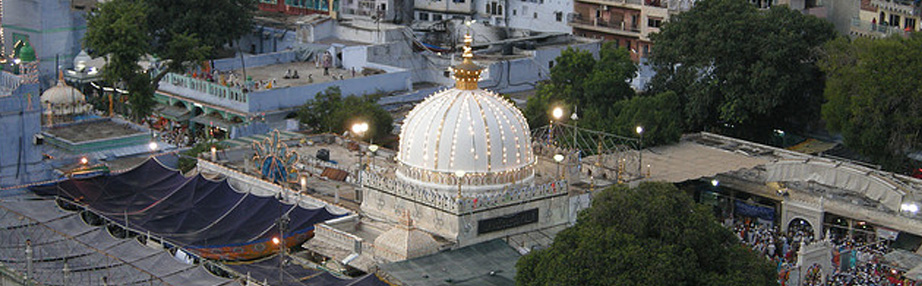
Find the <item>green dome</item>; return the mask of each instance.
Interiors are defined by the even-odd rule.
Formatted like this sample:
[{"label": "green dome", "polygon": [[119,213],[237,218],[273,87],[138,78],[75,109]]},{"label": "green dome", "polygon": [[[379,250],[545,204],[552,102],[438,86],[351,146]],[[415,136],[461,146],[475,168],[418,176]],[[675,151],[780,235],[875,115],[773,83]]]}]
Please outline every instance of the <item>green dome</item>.
[{"label": "green dome", "polygon": [[25,42],[25,44],[20,50],[20,60],[23,62],[32,62],[36,60],[36,56],[35,51],[28,42]]}]

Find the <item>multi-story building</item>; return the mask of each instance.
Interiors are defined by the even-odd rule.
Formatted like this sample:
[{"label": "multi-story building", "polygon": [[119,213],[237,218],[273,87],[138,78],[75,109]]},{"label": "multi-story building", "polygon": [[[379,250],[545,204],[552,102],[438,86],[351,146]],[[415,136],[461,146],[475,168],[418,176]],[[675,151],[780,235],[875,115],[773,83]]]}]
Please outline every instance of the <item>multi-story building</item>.
[{"label": "multi-story building", "polygon": [[662,24],[669,19],[670,15],[690,9],[695,0],[574,0],[574,12],[568,19],[575,35],[612,41],[618,46],[627,48],[631,51],[632,59],[637,60],[649,56],[652,50],[652,43],[649,36],[659,31]]},{"label": "multi-story building", "polygon": [[415,21],[440,21],[448,19],[475,20],[491,26],[509,27],[544,32],[552,32],[569,33],[573,30],[567,25],[567,16],[572,14],[573,8],[572,0],[524,0],[520,1],[512,0],[416,0],[415,5]]},{"label": "multi-story building", "polygon": [[567,23],[567,16],[573,13],[573,4],[572,0],[525,0],[521,1],[509,0],[483,0],[474,3],[476,10],[475,19],[481,20],[486,24],[497,26],[501,26],[545,32],[550,32],[571,33],[572,30]]},{"label": "multi-story building", "polygon": [[336,11],[339,9],[340,1],[338,0],[259,0],[258,8],[263,11],[276,12],[295,15],[318,14],[330,14],[330,11]]},{"label": "multi-story building", "polygon": [[0,39],[3,43],[3,52],[7,57],[12,53],[13,47],[17,42],[28,42],[33,47],[38,58],[40,74],[39,82],[44,88],[53,84],[56,77],[56,69],[58,65],[68,67],[73,59],[81,50],[81,41],[86,30],[85,10],[92,8],[95,1],[80,0],[76,1],[44,0],[24,1],[0,1],[0,14],[2,18],[0,25]]},{"label": "multi-story building", "polygon": [[472,19],[476,11],[474,0],[418,0],[414,2],[415,19],[419,21],[441,21],[447,19],[459,19],[468,20]]},{"label": "multi-story building", "polygon": [[860,5],[860,9],[857,17],[852,19],[852,25],[850,31],[851,35],[856,36],[882,37],[894,34],[903,34],[920,30],[920,14],[922,14],[922,3],[912,0],[861,0]]}]

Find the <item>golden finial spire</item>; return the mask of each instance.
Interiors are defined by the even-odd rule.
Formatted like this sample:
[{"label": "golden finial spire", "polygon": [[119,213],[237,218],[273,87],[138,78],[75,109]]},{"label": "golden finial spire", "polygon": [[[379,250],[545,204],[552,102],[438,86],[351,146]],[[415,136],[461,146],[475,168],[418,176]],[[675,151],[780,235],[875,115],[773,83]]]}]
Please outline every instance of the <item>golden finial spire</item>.
[{"label": "golden finial spire", "polygon": [[464,38],[464,44],[462,57],[463,59],[462,63],[451,68],[456,84],[456,89],[469,90],[473,90],[478,88],[477,84],[480,78],[480,75],[483,69],[479,66],[473,63],[472,59],[473,57],[471,45],[472,41],[470,34],[466,34]]}]

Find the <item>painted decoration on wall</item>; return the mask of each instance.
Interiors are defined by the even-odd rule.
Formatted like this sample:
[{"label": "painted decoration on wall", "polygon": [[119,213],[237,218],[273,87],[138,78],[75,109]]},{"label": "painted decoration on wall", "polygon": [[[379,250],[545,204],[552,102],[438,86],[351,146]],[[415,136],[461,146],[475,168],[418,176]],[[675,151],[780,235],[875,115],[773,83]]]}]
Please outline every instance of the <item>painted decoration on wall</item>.
[{"label": "painted decoration on wall", "polygon": [[254,159],[256,166],[264,177],[276,183],[286,182],[295,177],[297,172],[294,167],[299,161],[299,155],[293,151],[290,151],[287,145],[280,138],[280,133],[277,129],[269,133],[269,137],[262,141],[254,143],[253,146],[255,152]]}]

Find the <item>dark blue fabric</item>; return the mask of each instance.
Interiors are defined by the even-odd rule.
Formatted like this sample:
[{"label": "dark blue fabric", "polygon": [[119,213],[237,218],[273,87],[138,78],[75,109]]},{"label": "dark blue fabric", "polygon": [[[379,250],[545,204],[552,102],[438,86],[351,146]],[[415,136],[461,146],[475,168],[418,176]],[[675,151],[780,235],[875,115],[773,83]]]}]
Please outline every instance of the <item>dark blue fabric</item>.
[{"label": "dark blue fabric", "polygon": [[129,228],[142,230],[188,247],[202,248],[241,245],[268,240],[278,235],[277,221],[282,213],[287,213],[290,219],[285,237],[312,230],[314,224],[336,217],[324,208],[308,209],[281,203],[273,197],[261,197],[235,192],[226,181],[211,181],[199,175],[187,178],[180,173],[164,167],[154,160],[149,160],[140,166],[121,174],[63,181],[52,185],[33,187],[35,193],[46,196],[58,196],[74,201],[111,220],[124,224],[127,216]]}]

